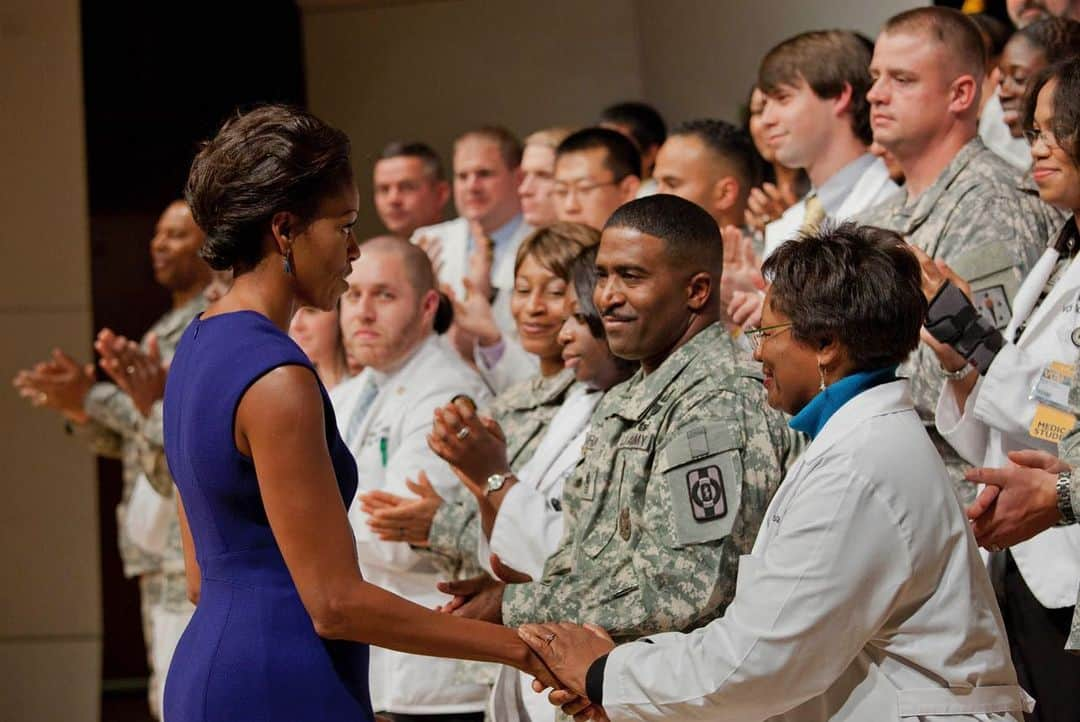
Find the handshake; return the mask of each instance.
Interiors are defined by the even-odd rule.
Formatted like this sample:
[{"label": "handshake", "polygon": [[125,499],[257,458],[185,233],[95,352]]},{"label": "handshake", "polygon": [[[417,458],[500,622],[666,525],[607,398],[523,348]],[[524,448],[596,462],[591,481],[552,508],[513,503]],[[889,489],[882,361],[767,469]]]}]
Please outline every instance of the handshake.
[{"label": "handshake", "polygon": [[[616,645],[603,628],[590,624],[580,625],[564,623],[525,624],[517,632],[558,682],[548,696],[548,700],[579,722],[586,720],[607,721],[608,717],[601,705],[603,686],[603,661]],[[549,687],[539,679],[533,681],[533,689],[539,694]]]}]

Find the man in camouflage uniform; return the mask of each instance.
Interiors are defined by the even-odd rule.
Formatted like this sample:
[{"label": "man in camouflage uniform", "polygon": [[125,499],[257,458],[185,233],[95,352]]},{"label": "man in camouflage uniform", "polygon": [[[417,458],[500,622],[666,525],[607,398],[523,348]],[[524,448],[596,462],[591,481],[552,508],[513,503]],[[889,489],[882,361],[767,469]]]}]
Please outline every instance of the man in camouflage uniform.
[{"label": "man in camouflage uniform", "polygon": [[[977,135],[978,97],[984,62],[981,39],[975,25],[955,10],[930,6],[900,13],[887,22],[876,44],[870,70],[875,82],[868,94],[875,141],[893,153],[906,174],[907,184],[894,197],[856,217],[857,222],[895,230],[933,258],[942,260],[971,284],[979,308],[1002,330],[1011,318],[1011,302],[1020,284],[1058,230],[1064,217],[1022,189],[1017,171],[985,147]],[[934,353],[923,344],[903,369],[910,376],[914,404],[951,473],[962,501],[971,501],[974,489],[962,479],[963,461],[934,429],[934,409],[945,378]]]},{"label": "man in camouflage uniform", "polygon": [[563,487],[564,535],[556,552],[547,560],[541,580],[482,591],[501,596],[501,621],[508,626],[555,620],[598,623],[621,641],[656,632],[694,629],[719,615],[734,595],[738,557],[749,552],[767,505],[800,445],[780,414],[768,408],[759,370],[725,332],[720,320],[719,285],[722,269],[722,242],[716,222],[699,206],[674,196],[658,195],[632,201],[615,212],[604,230],[597,260],[599,278],[594,296],[614,354],[641,361],[641,369],[629,380],[611,389],[594,412],[579,465]]},{"label": "man in camouflage uniform", "polygon": [[[136,378],[148,364],[159,366],[158,385],[186,326],[207,306],[203,291],[210,279],[210,270],[197,256],[204,237],[183,200],[173,202],[162,214],[151,242],[155,279],[172,293],[172,308],[149,329],[138,348],[110,331],[102,331],[95,345],[104,358],[102,366],[121,383],[94,383],[93,367],[82,368],[66,354],[57,352],[50,362],[19,374],[15,383],[32,402],[56,409],[68,417],[68,430],[97,455],[122,459],[122,497],[117,509],[118,543],[125,576],[139,579],[143,631],[150,671],[149,698],[152,715],[160,717],[160,696],[173,646],[194,609],[187,597],[181,537],[172,479],[165,461],[162,436],[160,391],[139,395],[139,402],[120,386],[154,382]],[[128,509],[134,493],[139,500],[138,508],[156,510],[157,519],[133,518]],[[132,538],[129,524],[133,522],[148,531],[141,546]]]}]

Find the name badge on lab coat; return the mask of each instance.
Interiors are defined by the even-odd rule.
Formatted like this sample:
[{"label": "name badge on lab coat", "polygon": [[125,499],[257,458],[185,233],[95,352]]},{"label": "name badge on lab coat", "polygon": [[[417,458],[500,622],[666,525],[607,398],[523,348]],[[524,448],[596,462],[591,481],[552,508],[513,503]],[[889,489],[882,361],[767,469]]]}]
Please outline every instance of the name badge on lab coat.
[{"label": "name badge on lab coat", "polygon": [[1046,441],[1056,443],[1074,428],[1076,418],[1069,403],[1069,393],[1072,379],[1075,372],[1075,366],[1055,361],[1046,366],[1031,392],[1030,399],[1039,402],[1029,432],[1032,437]]}]

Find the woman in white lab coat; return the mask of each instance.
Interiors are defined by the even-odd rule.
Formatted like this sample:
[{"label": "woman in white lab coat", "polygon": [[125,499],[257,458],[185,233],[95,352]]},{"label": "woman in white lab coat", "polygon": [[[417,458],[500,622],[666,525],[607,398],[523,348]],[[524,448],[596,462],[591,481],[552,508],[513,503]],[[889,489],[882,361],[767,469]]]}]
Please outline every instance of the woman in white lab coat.
[{"label": "woman in white lab coat", "polygon": [[735,597],[723,617],[691,633],[667,633],[615,647],[601,630],[557,624],[527,625],[519,631],[568,689],[551,695],[576,710],[588,699],[594,704],[582,716],[607,714],[611,720],[699,720],[751,722],[758,720],[882,722],[888,720],[1018,720],[1027,699],[1017,684],[989,581],[943,465],[912,406],[907,380],[895,378],[896,367],[916,346],[925,309],[918,264],[898,234],[849,224],[782,245],[763,267],[772,282],[763,311],[763,327],[755,331],[755,358],[761,361],[770,405],[796,415],[790,423],[813,439],[772,500],[751,554],[741,558]]},{"label": "woman in white lab coat", "polygon": [[[1044,69],[1031,83],[1025,122],[1032,142],[1032,176],[1044,201],[1073,214],[1016,293],[1011,320],[1002,335],[990,328],[979,329],[973,308],[959,289],[964,284],[949,271],[923,258],[925,291],[932,300],[927,326],[947,379],[936,409],[936,424],[943,437],[971,464],[990,467],[1006,466],[1008,452],[1031,448],[1056,453],[1058,440],[1076,424],[1068,399],[1069,382],[1080,353],[1080,264],[1076,260],[1079,243],[1075,214],[1080,208],[1080,147],[1076,141],[1080,122],[1080,58]],[[1041,722],[1077,719],[1076,685],[1080,677],[1080,657],[1065,653],[1080,577],[1080,526],[1051,528],[1026,541],[1012,546],[991,558],[991,568],[999,585],[1003,614],[1020,683],[1040,701],[1032,718]]]}]

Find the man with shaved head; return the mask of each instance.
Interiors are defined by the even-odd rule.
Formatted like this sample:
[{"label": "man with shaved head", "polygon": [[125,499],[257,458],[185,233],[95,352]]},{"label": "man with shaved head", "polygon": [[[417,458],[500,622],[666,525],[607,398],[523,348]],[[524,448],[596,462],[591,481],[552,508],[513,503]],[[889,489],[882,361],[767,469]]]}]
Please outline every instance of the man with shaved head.
[{"label": "man with shaved head", "polygon": [[[988,149],[976,134],[984,58],[983,42],[975,23],[957,11],[942,7],[919,7],[888,19],[876,42],[870,68],[873,84],[868,94],[871,125],[875,142],[893,154],[906,177],[906,186],[887,201],[855,217],[860,223],[892,229],[935,259],[942,260],[971,285],[981,311],[1000,330],[1010,322],[1013,297],[1020,283],[1044,250],[1054,228],[1055,215],[1035,197],[1021,192],[1019,173]],[[966,501],[973,490],[962,481],[963,461],[933,428],[934,409],[947,373],[958,369],[943,370],[928,347],[922,345],[908,362],[915,404]]]},{"label": "man with shaved head", "polygon": [[[490,395],[478,374],[437,337],[451,322],[441,309],[435,274],[426,252],[407,241],[385,235],[363,242],[341,301],[340,314],[344,342],[350,354],[365,367],[359,375],[335,388],[332,397],[341,435],[356,458],[359,482],[358,497],[348,509],[357,543],[358,558],[367,580],[429,608],[450,600],[434,588],[447,574],[428,557],[415,552],[406,541],[383,541],[369,523],[368,504],[383,491],[409,498],[456,498],[461,487],[449,466],[430,450],[425,437],[432,431],[434,410],[449,403],[456,396],[464,393],[480,403]],[[488,689],[482,681],[467,679],[477,668],[454,660],[409,655],[372,647],[371,652],[372,704],[388,718],[481,721]]]}]

